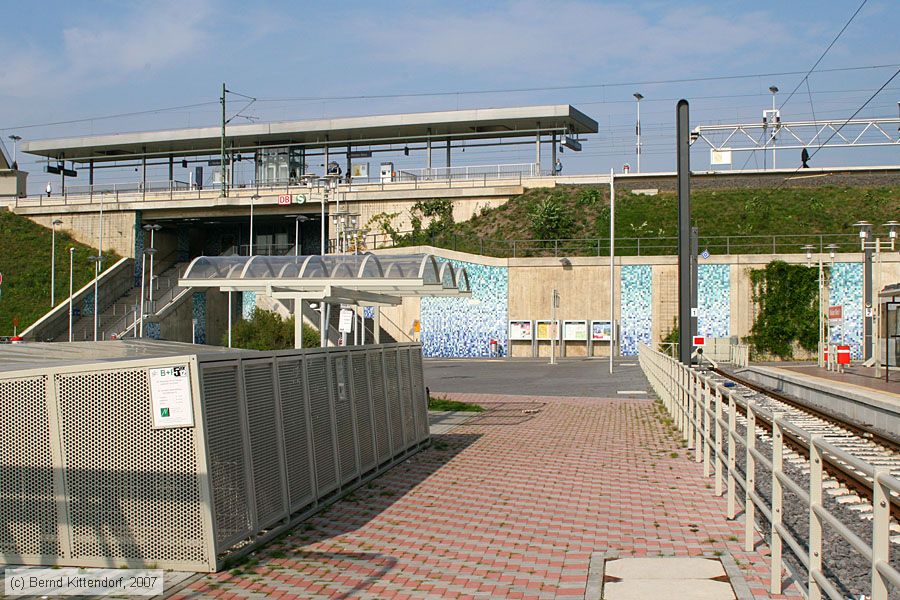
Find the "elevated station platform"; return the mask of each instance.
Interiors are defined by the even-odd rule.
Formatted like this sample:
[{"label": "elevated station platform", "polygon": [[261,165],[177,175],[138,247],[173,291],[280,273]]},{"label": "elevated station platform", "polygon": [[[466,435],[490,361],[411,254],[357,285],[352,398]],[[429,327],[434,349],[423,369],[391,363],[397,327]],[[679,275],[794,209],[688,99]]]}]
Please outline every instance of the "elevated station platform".
[{"label": "elevated station platform", "polygon": [[[883,370],[880,378],[875,378],[873,369],[862,367],[849,367],[845,373],[832,372],[814,365],[804,366],[792,365],[782,367],[754,366],[738,371],[739,375],[766,387],[803,400],[834,414],[848,417],[856,423],[872,427],[884,434],[900,440],[900,381],[885,381]],[[900,380],[900,372],[894,376]]]}]

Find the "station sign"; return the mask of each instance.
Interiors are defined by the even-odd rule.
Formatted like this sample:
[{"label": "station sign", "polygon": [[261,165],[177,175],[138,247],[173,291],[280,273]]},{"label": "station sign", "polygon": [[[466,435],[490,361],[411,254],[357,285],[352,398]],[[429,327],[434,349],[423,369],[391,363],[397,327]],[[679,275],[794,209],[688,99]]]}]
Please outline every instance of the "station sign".
[{"label": "station sign", "polygon": [[292,204],[293,200],[293,196],[289,194],[282,194],[278,196],[277,201],[278,205],[288,205]]},{"label": "station sign", "polygon": [[842,308],[841,304],[836,306],[829,306],[828,311],[828,316],[829,320],[842,320]]},{"label": "station sign", "polygon": [[705,346],[705,337],[703,336],[693,336],[693,346],[697,347],[701,347]]},{"label": "station sign", "polygon": [[293,203],[296,204],[305,204],[307,201],[307,196],[304,194],[297,194],[293,195]]}]

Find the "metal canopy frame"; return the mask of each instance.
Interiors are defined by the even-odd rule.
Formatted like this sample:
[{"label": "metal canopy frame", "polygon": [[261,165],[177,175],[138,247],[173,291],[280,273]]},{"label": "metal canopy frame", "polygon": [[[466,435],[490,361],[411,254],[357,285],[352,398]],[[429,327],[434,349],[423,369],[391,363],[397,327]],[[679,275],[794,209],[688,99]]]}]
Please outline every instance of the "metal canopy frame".
[{"label": "metal canopy frame", "polygon": [[388,255],[360,254],[356,255],[266,256],[258,255],[249,257],[235,256],[197,257],[190,264],[178,284],[183,287],[218,288],[222,291],[239,292],[250,291],[264,294],[277,299],[316,300],[331,304],[339,303],[366,306],[389,306],[401,304],[403,297],[440,296],[466,296],[472,293],[466,268],[457,268],[448,262],[441,263],[432,254]]}]

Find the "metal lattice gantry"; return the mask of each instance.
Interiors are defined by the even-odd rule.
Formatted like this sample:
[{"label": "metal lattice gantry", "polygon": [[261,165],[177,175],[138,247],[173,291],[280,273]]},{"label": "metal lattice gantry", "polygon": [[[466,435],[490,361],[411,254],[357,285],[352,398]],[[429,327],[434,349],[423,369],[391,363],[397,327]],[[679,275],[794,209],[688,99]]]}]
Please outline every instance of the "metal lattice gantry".
[{"label": "metal lattice gantry", "polygon": [[741,152],[777,149],[783,149],[861,147],[900,145],[898,130],[900,118],[872,118],[868,119],[796,121],[788,122],[765,120],[755,123],[708,125],[697,126],[692,131],[692,143],[702,142],[708,145],[712,151],[724,151]]}]

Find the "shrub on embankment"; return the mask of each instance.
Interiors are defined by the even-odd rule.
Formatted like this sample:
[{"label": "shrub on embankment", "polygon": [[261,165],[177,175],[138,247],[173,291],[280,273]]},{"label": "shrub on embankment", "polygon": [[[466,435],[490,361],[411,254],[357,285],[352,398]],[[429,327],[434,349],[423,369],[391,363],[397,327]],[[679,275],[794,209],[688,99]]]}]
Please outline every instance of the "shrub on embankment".
[{"label": "shrub on embankment", "polygon": [[[813,234],[854,234],[852,223],[862,219],[878,224],[897,218],[900,207],[900,190],[899,186],[845,187],[834,186],[764,189],[698,190],[692,191],[692,220],[699,229],[701,238],[712,236],[797,236]],[[610,214],[608,185],[564,186],[530,189],[500,207],[480,209],[469,221],[444,224],[415,239],[415,243],[430,243],[436,246],[505,257],[511,253],[511,240],[535,240],[608,238]],[[674,239],[653,243],[653,238],[675,238],[677,234],[677,194],[665,191],[651,196],[619,190],[616,196],[617,255],[637,255],[637,246],[625,238],[642,238],[641,254],[674,254]],[[734,253],[771,253],[771,241],[734,239],[729,250]],[[588,255],[597,253],[597,243],[565,244],[564,255]],[[796,245],[787,240],[778,252],[800,252]],[[710,250],[715,254],[725,254],[725,246]],[[398,245],[410,245],[407,240],[400,237]],[[850,251],[852,242],[848,237],[846,250]]]}]

